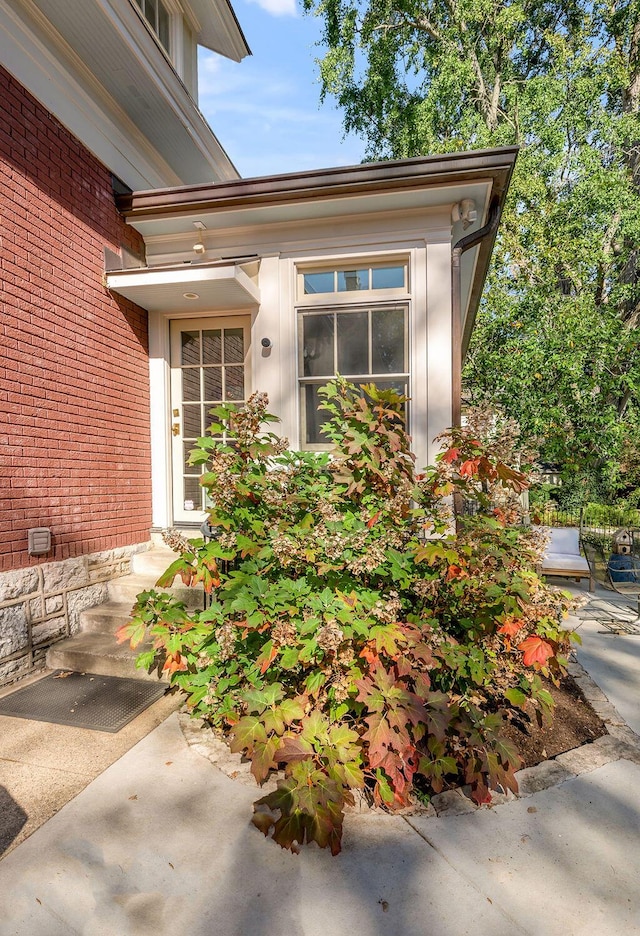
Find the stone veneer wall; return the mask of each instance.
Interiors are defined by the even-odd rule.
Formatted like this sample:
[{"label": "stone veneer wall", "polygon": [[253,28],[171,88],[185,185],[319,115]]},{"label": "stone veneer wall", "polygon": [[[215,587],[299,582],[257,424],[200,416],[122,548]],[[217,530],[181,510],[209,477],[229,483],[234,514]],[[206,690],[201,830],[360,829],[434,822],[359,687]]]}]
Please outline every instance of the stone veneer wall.
[{"label": "stone veneer wall", "polygon": [[131,573],[131,555],[149,548],[150,542],[123,547],[0,574],[0,686],[27,675],[44,666],[47,648],[54,643],[77,632],[80,625],[80,613],[85,609],[102,603],[108,599],[107,581]]}]

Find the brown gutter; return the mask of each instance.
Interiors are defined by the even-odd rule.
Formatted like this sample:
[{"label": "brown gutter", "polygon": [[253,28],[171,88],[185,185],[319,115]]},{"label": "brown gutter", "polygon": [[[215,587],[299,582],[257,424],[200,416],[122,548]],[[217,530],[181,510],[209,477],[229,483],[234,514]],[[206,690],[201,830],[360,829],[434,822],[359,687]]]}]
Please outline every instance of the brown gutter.
[{"label": "brown gutter", "polygon": [[328,169],[236,180],[221,183],[203,184],[129,193],[117,196],[117,207],[129,221],[157,216],[261,205],[270,205],[346,195],[350,196],[383,190],[388,191],[469,181],[473,179],[492,178],[494,191],[502,197],[506,191],[517,152],[514,146],[498,149],[441,155]]},{"label": "brown gutter", "polygon": [[[501,214],[501,198],[493,196],[487,222],[483,227],[459,240],[452,248],[452,418],[454,427],[461,424],[462,372],[462,361],[467,348],[463,346],[461,296],[461,258],[463,253],[483,242],[490,256],[497,232]],[[469,336],[471,329],[467,328],[464,333]],[[485,277],[478,290],[481,292]]]}]

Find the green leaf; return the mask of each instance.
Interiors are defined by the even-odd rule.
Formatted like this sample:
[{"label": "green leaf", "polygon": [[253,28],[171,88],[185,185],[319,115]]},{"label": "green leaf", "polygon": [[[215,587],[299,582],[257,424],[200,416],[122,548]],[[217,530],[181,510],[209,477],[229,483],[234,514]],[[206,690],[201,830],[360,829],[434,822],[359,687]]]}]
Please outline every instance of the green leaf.
[{"label": "green leaf", "polygon": [[253,750],[256,743],[266,743],[267,739],[267,733],[261,720],[255,716],[245,716],[234,726],[231,732],[230,750],[234,753],[240,753],[246,750],[250,752]]},{"label": "green leaf", "polygon": [[190,575],[193,569],[191,563],[187,562],[184,558],[180,557],[173,562],[158,579],[156,583],[156,587],[171,587],[176,576],[184,572]]},{"label": "green leaf", "polygon": [[515,688],[510,688],[505,691],[505,697],[515,706],[523,709],[527,701],[527,696],[522,691]]},{"label": "green leaf", "polygon": [[287,647],[281,654],[279,660],[279,665],[286,670],[290,670],[297,666],[299,659],[299,652],[297,648],[293,647]]}]

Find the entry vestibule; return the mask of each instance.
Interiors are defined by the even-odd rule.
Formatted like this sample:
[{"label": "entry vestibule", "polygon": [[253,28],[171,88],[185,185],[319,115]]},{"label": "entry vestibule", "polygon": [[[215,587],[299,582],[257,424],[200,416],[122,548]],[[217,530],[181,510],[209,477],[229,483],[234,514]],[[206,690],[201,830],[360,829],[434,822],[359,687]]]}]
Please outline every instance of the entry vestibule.
[{"label": "entry vestibule", "polygon": [[[146,240],[146,267],[107,274],[107,285],[149,310],[154,528],[199,523],[205,508],[196,470],[188,465],[188,451],[207,424],[208,410],[219,401],[243,402],[253,390],[268,393],[271,409],[281,419],[279,430],[294,448],[325,448],[317,390],[337,372],[356,382],[396,387],[410,397],[407,415],[418,466],[431,462],[437,453],[436,435],[454,422],[459,396],[460,363],[469,339],[495,235],[495,218],[505,194],[517,151],[508,149],[404,161],[122,196],[118,206]],[[466,228],[455,209],[463,198],[475,201],[478,219]],[[467,249],[459,248],[459,283],[452,283],[453,250],[466,234],[475,234]],[[198,231],[199,253],[194,254],[194,229]]]}]

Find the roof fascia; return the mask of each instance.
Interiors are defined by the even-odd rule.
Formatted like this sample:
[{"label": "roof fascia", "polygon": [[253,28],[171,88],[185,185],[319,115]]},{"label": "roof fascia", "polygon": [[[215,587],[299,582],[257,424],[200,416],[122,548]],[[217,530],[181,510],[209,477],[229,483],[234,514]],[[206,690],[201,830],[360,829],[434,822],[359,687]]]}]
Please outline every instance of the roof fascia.
[{"label": "roof fascia", "polygon": [[248,207],[323,199],[344,195],[354,195],[413,188],[432,187],[490,177],[494,180],[494,192],[502,206],[517,154],[517,146],[499,149],[421,157],[400,161],[361,164],[353,166],[236,180],[228,182],[132,192],[118,198],[118,208],[131,223],[143,218],[219,210],[234,207]]},{"label": "roof fascia", "polygon": [[252,54],[234,10],[229,0],[181,0],[183,8],[193,22],[197,23],[197,40],[199,44],[215,52],[233,60],[239,62],[245,57]]}]

